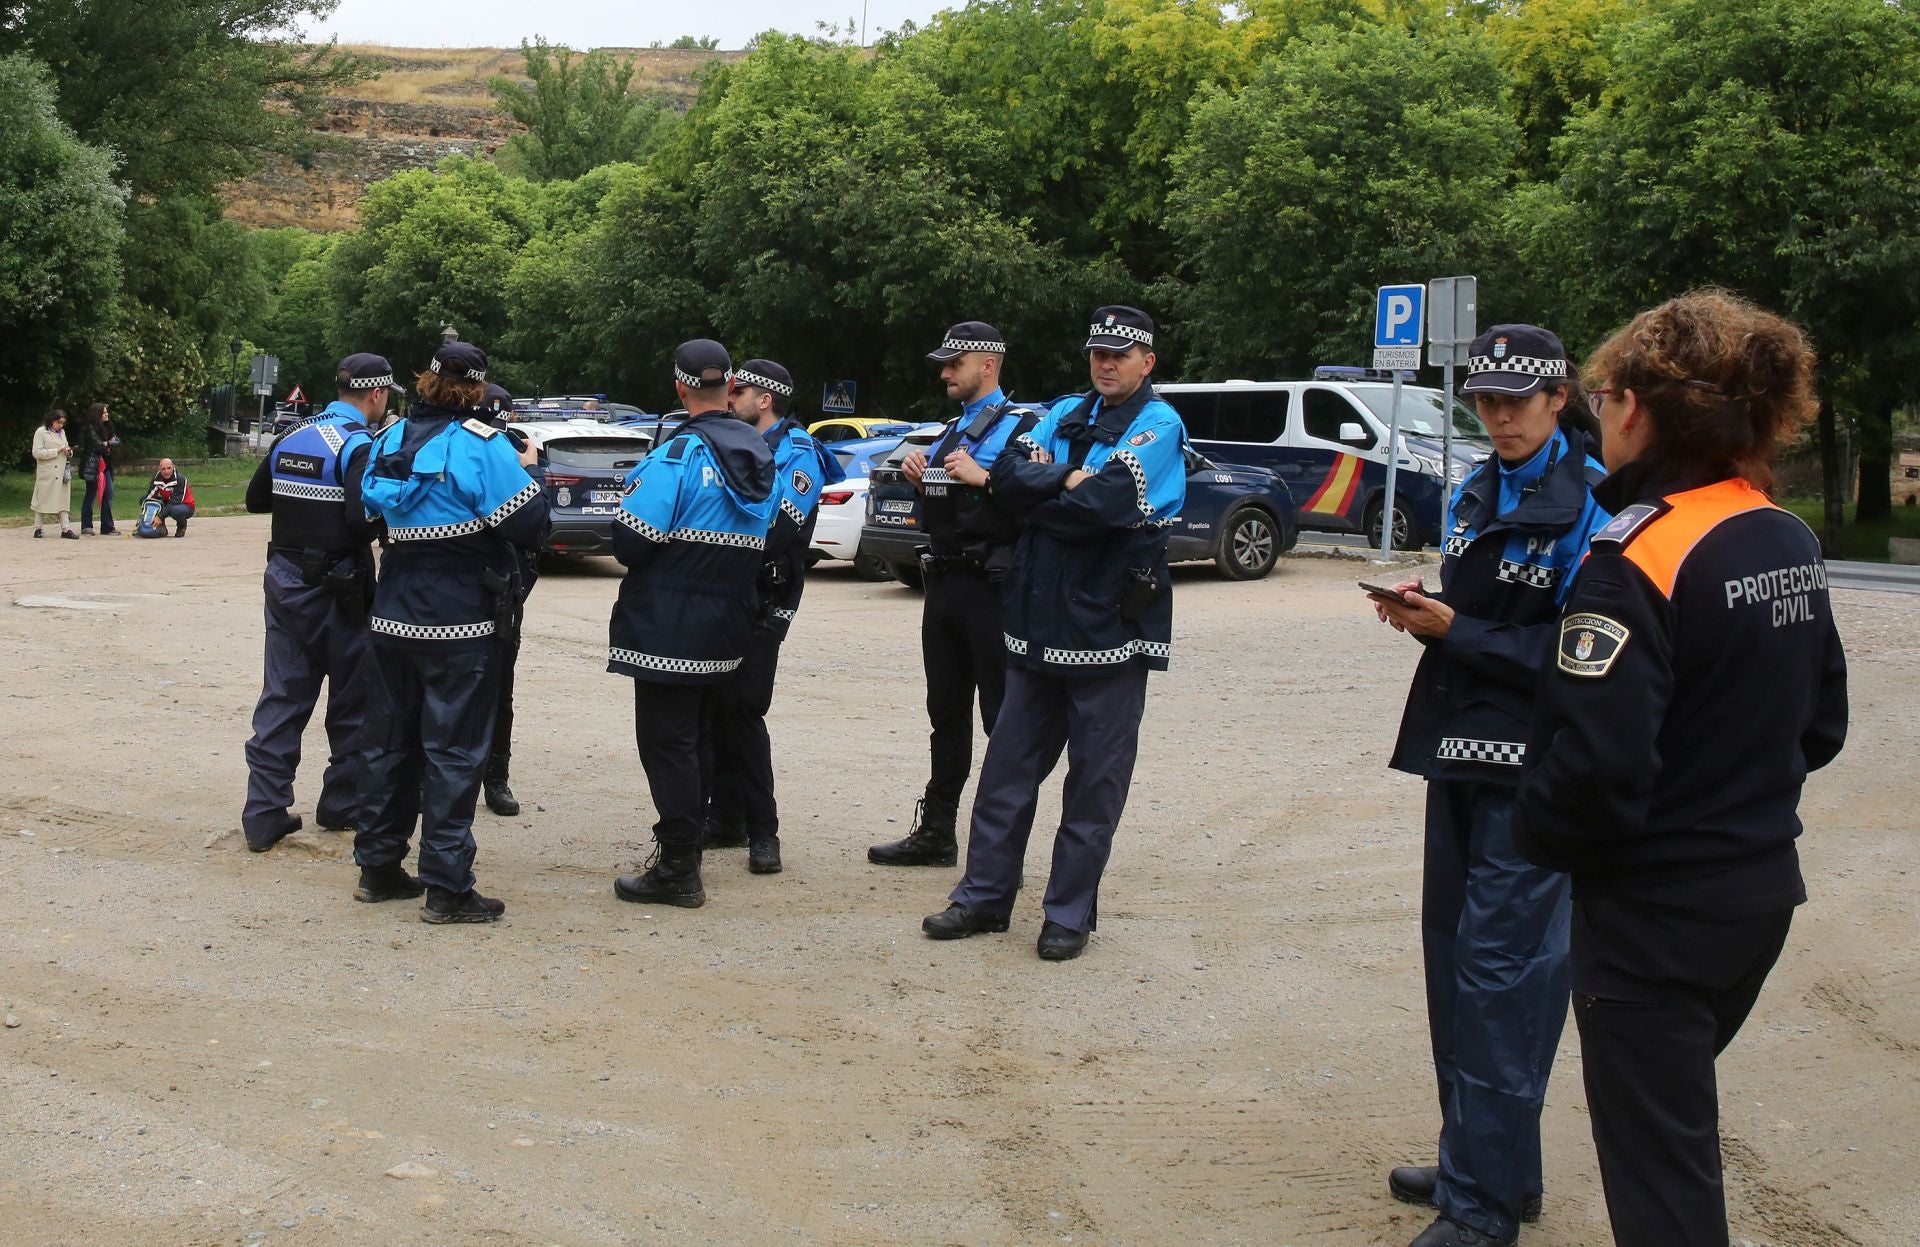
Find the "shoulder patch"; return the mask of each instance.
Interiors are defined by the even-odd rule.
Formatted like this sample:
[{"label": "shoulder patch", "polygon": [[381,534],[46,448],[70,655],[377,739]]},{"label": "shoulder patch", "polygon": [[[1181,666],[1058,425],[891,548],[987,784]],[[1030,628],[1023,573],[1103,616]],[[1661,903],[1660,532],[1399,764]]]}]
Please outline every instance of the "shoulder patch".
[{"label": "shoulder patch", "polygon": [[1671,508],[1664,502],[1638,504],[1625,508],[1595,534],[1592,539],[1593,544],[1605,543],[1618,547],[1624,547],[1650,522]]},{"label": "shoulder patch", "polygon": [[1144,429],[1127,439],[1129,445],[1140,447],[1151,443],[1157,440],[1157,433],[1151,429]]},{"label": "shoulder patch", "polygon": [[792,474],[792,482],[795,490],[800,494],[805,495],[811,493],[813,486],[813,482],[810,476],[802,470],[795,469]]},{"label": "shoulder patch", "polygon": [[1631,631],[1618,621],[1606,616],[1589,613],[1576,613],[1568,616],[1562,621],[1557,662],[1558,668],[1567,674],[1590,678],[1605,677],[1631,637]]},{"label": "shoulder patch", "polygon": [[501,430],[476,418],[468,418],[462,422],[462,428],[483,438],[490,438],[497,435]]},{"label": "shoulder patch", "polygon": [[686,453],[688,438],[683,436],[678,436],[671,439],[666,445],[663,457],[670,461],[679,461],[683,459]]}]

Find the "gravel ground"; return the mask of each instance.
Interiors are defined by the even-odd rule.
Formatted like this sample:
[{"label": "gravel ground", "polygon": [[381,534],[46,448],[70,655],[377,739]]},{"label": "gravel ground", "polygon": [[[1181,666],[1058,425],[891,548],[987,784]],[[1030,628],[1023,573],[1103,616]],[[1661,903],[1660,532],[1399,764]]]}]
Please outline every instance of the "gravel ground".
[{"label": "gravel ground", "polygon": [[[480,882],[510,906],[497,927],[428,927],[410,904],[356,905],[342,837],[305,832],[264,856],[241,851],[242,746],[259,680],[262,519],[197,520],[184,542],[0,540],[0,637],[13,655],[0,728],[10,775],[0,795],[0,1241],[27,1244],[1112,1243],[1406,1244],[1427,1219],[1386,1197],[1385,1169],[1431,1156],[1437,1124],[1418,964],[1420,783],[1385,769],[1414,647],[1372,622],[1349,560],[1288,559],[1263,583],[1227,584],[1200,567],[1178,573],[1174,672],[1153,679],[1140,764],[1088,954],[1068,964],[1037,961],[1038,889],[1023,898],[1011,934],[935,945],[916,924],[943,904],[955,872],[870,868],[863,847],[903,833],[925,762],[915,595],[828,568],[815,575],[785,653],[774,714],[788,871],[751,877],[738,850],[709,856],[706,909],[660,911],[616,903],[609,883],[643,851],[651,814],[633,747],[627,683],[603,672],[605,624],[619,569],[603,560],[555,568],[531,600],[514,777],[526,814],[478,822]],[[1920,1118],[1920,950],[1913,909],[1920,659],[1915,599],[1848,592],[1837,603],[1855,674],[1853,744],[1807,791],[1803,850],[1812,896],[1751,1022],[1719,1066],[1734,1234],[1776,1247],[1920,1242],[1912,1128]],[[1607,1241],[1570,1025],[1546,1112],[1547,1213],[1522,1241],[1562,1247]],[[317,756],[298,788],[310,822]]]}]

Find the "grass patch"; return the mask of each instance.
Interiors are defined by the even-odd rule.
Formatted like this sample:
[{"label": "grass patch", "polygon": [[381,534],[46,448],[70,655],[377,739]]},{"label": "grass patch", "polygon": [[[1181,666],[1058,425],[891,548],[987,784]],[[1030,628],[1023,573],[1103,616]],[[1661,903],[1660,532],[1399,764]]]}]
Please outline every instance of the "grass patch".
[{"label": "grass patch", "polygon": [[[175,458],[176,466],[187,478],[195,493],[197,517],[244,513],[244,494],[258,462],[252,459],[226,458],[197,461]],[[29,527],[33,521],[27,510],[32,496],[33,476],[32,472],[0,472],[0,527]],[[115,501],[116,525],[132,526],[153,471],[144,467],[138,471],[115,472]],[[70,494],[72,521],[78,527],[81,480],[75,480]]]},{"label": "grass patch", "polygon": [[[1851,508],[1842,530],[1840,559],[1852,561],[1888,562],[1888,538],[1920,538],[1920,506],[1908,507],[1895,503],[1891,520],[1863,524],[1851,518]],[[1824,502],[1818,496],[1782,499],[1780,504],[1798,516],[1819,534],[1824,523]]]}]

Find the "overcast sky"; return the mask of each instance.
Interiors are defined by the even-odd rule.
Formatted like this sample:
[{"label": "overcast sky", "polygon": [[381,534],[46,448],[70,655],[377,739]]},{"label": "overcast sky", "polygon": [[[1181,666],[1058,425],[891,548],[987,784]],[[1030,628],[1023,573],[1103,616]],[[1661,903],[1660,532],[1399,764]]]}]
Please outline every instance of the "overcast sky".
[{"label": "overcast sky", "polygon": [[[754,35],[771,28],[811,36],[817,22],[860,23],[862,0],[707,0],[699,4],[636,3],[632,0],[545,0],[537,5],[518,0],[468,0],[456,6],[422,0],[342,0],[332,16],[307,30],[308,37],[335,35],[344,43],[372,43],[412,47],[515,47],[536,35],[581,50],[597,46],[645,47],[656,41],[667,43],[682,35],[718,37],[722,49],[739,49]],[[866,0],[867,39],[907,21],[923,23],[939,9],[961,6],[965,0]]]}]

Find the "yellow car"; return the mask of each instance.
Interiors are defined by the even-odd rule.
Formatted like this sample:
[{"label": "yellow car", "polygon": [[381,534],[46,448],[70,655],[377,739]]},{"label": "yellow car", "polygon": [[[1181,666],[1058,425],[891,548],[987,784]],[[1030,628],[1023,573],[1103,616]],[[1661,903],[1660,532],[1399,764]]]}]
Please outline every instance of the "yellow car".
[{"label": "yellow car", "polygon": [[829,443],[892,436],[903,436],[920,426],[912,423],[893,420],[865,419],[850,417],[837,417],[816,422],[806,429],[818,442]]}]

